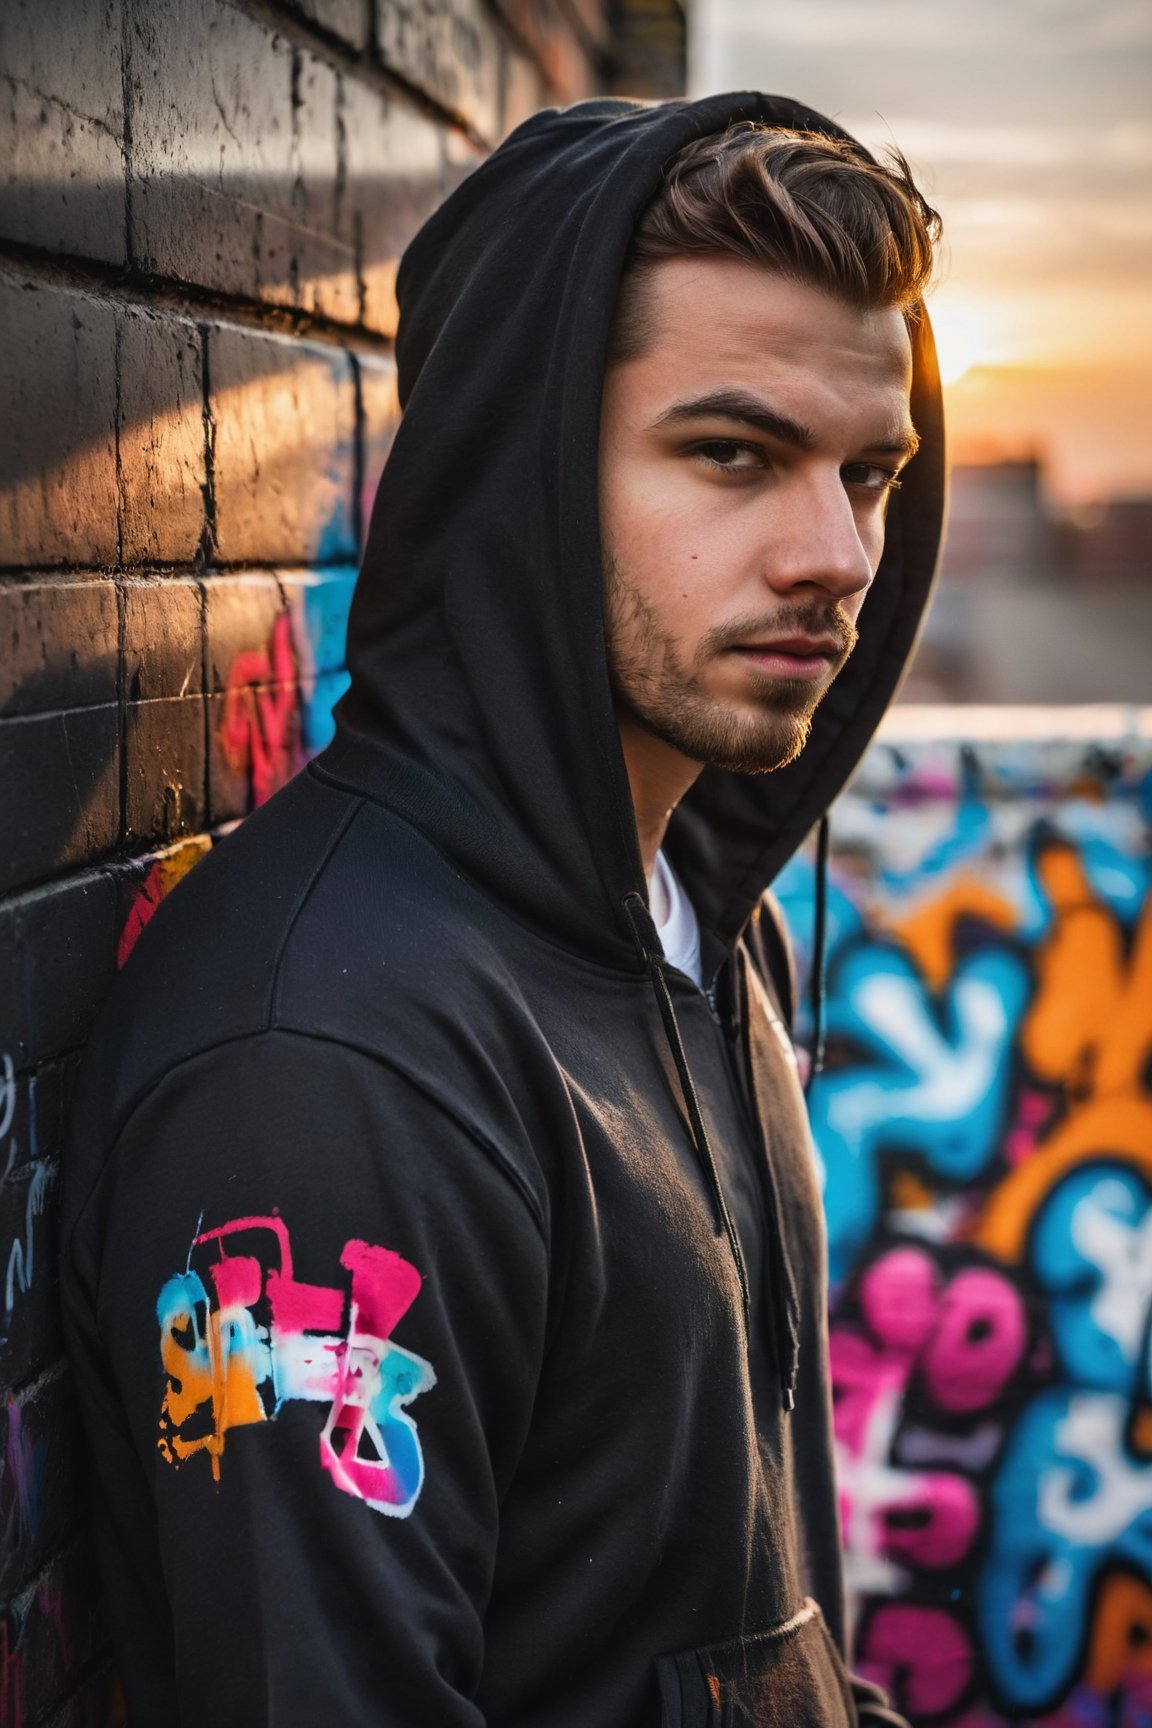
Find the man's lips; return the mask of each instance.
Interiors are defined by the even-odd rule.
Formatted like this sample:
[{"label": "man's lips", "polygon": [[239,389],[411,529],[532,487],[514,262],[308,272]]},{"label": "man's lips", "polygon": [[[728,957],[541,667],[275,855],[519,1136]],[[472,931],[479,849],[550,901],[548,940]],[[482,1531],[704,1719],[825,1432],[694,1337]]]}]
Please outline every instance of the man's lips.
[{"label": "man's lips", "polygon": [[792,678],[816,678],[826,674],[829,665],[842,659],[844,649],[840,641],[832,637],[791,636],[736,644],[732,650],[771,675]]}]

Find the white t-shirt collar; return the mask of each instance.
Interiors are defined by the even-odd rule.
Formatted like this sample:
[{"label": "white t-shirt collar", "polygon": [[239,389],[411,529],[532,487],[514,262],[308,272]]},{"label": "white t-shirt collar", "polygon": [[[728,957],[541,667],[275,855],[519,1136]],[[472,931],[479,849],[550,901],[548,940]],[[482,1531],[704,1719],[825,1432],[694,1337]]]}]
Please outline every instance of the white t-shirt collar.
[{"label": "white t-shirt collar", "polygon": [[649,896],[650,910],[666,957],[670,964],[691,978],[698,985],[702,984],[699,923],[695,912],[662,850],[657,853],[653,873],[649,880]]}]

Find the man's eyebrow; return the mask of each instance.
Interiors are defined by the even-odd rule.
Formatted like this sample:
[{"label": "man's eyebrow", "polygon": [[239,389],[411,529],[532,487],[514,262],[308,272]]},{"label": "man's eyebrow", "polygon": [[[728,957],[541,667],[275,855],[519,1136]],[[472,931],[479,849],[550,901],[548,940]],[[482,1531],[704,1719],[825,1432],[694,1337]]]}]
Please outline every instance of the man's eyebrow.
[{"label": "man's eyebrow", "polygon": [[[799,450],[811,450],[818,441],[812,429],[771,408],[769,404],[755,394],[738,390],[721,390],[673,404],[659,416],[655,424],[661,426],[695,419],[713,417],[741,421]],[[869,454],[895,456],[906,462],[915,455],[920,445],[919,434],[908,424],[892,436],[866,446]]]},{"label": "man's eyebrow", "polygon": [[893,437],[867,447],[868,454],[895,456],[906,462],[911,460],[919,450],[921,442],[920,436],[913,426],[908,425]]},{"label": "man's eyebrow", "polygon": [[716,417],[740,421],[803,451],[813,448],[817,440],[811,429],[774,410],[757,395],[739,390],[721,390],[675,403],[661,414],[655,424],[659,426],[700,418]]}]

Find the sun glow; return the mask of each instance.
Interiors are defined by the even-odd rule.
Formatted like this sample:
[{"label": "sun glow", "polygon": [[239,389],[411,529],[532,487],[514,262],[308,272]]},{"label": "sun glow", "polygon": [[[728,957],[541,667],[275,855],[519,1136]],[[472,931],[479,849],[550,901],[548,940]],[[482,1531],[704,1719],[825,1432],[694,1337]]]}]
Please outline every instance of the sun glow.
[{"label": "sun glow", "polygon": [[928,309],[936,343],[942,383],[946,385],[954,384],[974,366],[1001,364],[1012,358],[992,307],[969,296],[949,293],[946,288],[930,299]]}]

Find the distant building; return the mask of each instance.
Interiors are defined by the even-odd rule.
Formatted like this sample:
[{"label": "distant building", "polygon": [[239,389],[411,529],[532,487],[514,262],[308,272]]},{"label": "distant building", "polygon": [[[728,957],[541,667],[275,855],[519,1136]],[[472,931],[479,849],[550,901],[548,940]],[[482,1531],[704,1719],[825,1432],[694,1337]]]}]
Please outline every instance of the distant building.
[{"label": "distant building", "polygon": [[1016,577],[1049,575],[1058,558],[1056,526],[1044,499],[1042,462],[1037,455],[982,464],[956,464],[951,471],[950,509],[942,570],[951,578],[985,575],[1003,570]]},{"label": "distant building", "polygon": [[1014,702],[1152,702],[1152,498],[1117,498],[1092,509],[1058,514],[1046,497],[1042,458],[1032,454],[988,462],[956,464],[951,477],[950,517],[938,590],[902,694],[903,701]]},{"label": "distant building", "polygon": [[1115,498],[1093,510],[1075,512],[1061,526],[1061,546],[1064,563],[1075,577],[1086,580],[1100,580],[1152,584],[1152,497]]}]

